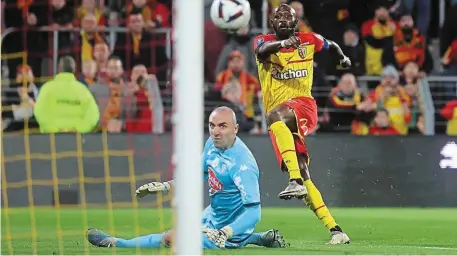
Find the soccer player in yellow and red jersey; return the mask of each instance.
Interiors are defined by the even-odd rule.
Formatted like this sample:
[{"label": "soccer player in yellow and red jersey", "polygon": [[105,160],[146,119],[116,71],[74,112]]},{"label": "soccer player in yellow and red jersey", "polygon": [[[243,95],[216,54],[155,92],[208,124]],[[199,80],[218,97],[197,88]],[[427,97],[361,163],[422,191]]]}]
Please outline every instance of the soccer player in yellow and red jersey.
[{"label": "soccer player in yellow and red jersey", "polygon": [[334,48],[340,57],[340,63],[344,66],[348,67],[352,64],[335,42],[326,39],[315,33],[306,33],[296,32],[297,20],[294,9],[285,3],[275,9],[274,15],[270,22],[276,34],[260,35],[254,40],[254,45],[259,77],[262,89],[264,107],[267,114],[267,120],[272,141],[280,167],[289,173],[290,179],[289,185],[278,195],[282,199],[290,199],[295,197],[303,200],[331,232],[330,244],[340,244],[349,243],[350,239],[337,224],[326,206],[319,191],[311,180],[308,169],[309,159],[308,151],[304,142],[304,137],[310,134],[315,130],[317,123],[317,108],[316,103],[311,94],[313,78],[313,58],[315,53],[323,49]]}]

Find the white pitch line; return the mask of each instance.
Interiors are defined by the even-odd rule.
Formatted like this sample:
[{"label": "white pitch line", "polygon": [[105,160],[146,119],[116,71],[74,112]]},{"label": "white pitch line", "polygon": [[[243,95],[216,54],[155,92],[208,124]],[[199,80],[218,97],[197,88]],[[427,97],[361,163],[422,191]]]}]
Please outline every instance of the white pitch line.
[{"label": "white pitch line", "polygon": [[394,245],[396,246],[392,246],[395,247],[412,248],[429,249],[446,250],[457,250],[457,248],[451,247],[439,247],[423,246],[406,246],[408,245],[403,246],[399,245]]}]

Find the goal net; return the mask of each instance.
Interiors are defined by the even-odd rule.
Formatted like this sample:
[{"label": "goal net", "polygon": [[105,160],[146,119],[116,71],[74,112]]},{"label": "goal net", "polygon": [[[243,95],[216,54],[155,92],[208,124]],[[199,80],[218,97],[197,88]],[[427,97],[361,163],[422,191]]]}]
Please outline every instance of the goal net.
[{"label": "goal net", "polygon": [[158,160],[161,154],[167,154],[171,152],[157,151],[148,144],[158,143],[151,135],[148,141],[144,136],[121,137],[104,133],[91,135],[42,135],[28,134],[26,130],[24,135],[3,134],[2,167],[2,253],[13,254],[45,253],[74,254],[89,253],[97,248],[91,247],[85,239],[85,233],[88,228],[97,228],[116,236],[130,238],[151,233],[160,233],[170,226],[170,209],[162,209],[170,198],[161,194],[140,201],[135,198],[134,192],[138,184],[166,179],[167,162]]}]

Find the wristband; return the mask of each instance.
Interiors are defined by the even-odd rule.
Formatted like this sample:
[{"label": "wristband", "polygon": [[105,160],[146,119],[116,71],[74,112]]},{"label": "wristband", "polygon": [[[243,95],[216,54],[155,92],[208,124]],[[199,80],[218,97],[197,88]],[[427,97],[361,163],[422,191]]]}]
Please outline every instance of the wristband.
[{"label": "wristband", "polygon": [[232,238],[234,234],[233,235],[233,230],[230,226],[226,226],[224,227],[220,230],[224,231],[224,232],[226,235],[228,239]]},{"label": "wristband", "polygon": [[285,48],[285,40],[282,40],[281,43],[281,47],[284,48]]}]

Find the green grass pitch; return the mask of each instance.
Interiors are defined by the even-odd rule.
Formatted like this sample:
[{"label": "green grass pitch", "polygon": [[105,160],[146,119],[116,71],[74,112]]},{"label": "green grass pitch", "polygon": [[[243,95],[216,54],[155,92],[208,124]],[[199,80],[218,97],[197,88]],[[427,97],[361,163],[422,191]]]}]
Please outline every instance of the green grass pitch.
[{"label": "green grass pitch", "polygon": [[[270,249],[253,246],[237,250],[219,250],[205,251],[206,254],[257,254],[261,255],[272,254],[296,255],[303,254],[457,254],[457,237],[455,232],[457,225],[457,208],[440,209],[394,208],[335,208],[331,209],[334,216],[351,238],[353,242],[349,245],[330,246],[325,244],[329,237],[329,233],[309,210],[304,208],[263,208],[262,219],[257,228],[257,232],[275,228],[279,229],[291,246],[283,249]],[[105,209],[87,209],[87,216],[83,215],[81,210],[71,209],[53,210],[55,209],[35,209],[36,231],[36,244],[32,245],[30,209],[9,209],[8,214],[2,210],[2,235],[1,254],[64,254],[68,255],[93,254],[103,255],[114,254],[170,254],[167,250],[107,248],[96,248],[86,242],[84,232],[86,227],[95,227],[122,237],[128,238],[140,234],[156,233],[171,227],[171,211],[164,208],[162,212],[156,209],[116,209],[111,213]],[[12,235],[11,243],[8,242],[8,232]],[[60,222],[61,230],[57,228]],[[87,220],[87,225],[82,224]]]}]

